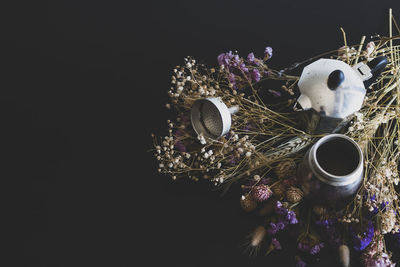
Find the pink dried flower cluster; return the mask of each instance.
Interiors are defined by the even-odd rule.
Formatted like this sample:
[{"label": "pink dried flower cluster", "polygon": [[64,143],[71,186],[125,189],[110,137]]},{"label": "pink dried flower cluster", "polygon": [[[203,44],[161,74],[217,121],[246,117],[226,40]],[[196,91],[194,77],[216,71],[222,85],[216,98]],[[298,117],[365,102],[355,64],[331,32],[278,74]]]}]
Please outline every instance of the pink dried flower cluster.
[{"label": "pink dried flower cluster", "polygon": [[364,264],[365,267],[394,267],[396,264],[392,262],[389,255],[385,252],[384,251],[384,247],[382,239],[382,237],[377,237],[370,245],[365,251],[362,256],[362,260]]}]

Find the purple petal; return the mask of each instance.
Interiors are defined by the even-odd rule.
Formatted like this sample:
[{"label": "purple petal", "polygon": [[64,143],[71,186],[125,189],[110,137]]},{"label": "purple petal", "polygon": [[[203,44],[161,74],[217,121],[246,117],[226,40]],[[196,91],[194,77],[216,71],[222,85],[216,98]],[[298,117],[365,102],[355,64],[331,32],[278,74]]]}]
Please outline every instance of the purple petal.
[{"label": "purple petal", "polygon": [[264,52],[265,56],[269,56],[266,58],[271,58],[272,56],[272,51],[273,51],[271,47],[268,46],[266,47]]},{"label": "purple petal", "polygon": [[261,76],[259,70],[257,69],[253,69],[251,75],[252,79],[256,81],[256,82],[260,81]]}]

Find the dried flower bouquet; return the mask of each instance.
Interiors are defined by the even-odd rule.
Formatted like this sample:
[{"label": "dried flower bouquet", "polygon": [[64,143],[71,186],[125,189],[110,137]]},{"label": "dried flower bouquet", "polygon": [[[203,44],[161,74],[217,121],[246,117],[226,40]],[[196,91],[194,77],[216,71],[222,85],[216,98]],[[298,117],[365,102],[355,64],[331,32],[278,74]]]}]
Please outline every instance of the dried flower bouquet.
[{"label": "dried flower bouquet", "polygon": [[[243,194],[238,197],[241,206],[246,212],[259,214],[266,222],[254,230],[249,246],[253,252],[264,248],[266,254],[278,249],[285,249],[278,239],[281,233],[288,233],[297,244],[298,254],[293,256],[296,266],[305,266],[308,255],[316,255],[326,247],[337,249],[342,266],[350,266],[350,255],[359,255],[358,260],[366,266],[394,266],[389,246],[394,251],[400,249],[399,176],[398,172],[400,123],[400,45],[396,44],[400,36],[392,34],[393,28],[400,34],[400,29],[389,11],[389,37],[374,36],[366,45],[364,35],[358,45],[348,45],[343,29],[344,46],[338,49],[293,65],[283,70],[277,71],[269,66],[268,61],[272,56],[272,48],[266,46],[263,57],[256,57],[253,52],[242,58],[237,52],[228,52],[219,55],[217,59],[219,67],[209,68],[188,57],[183,66],[177,66],[173,71],[172,86],[168,93],[171,100],[167,107],[176,111],[177,118],[168,122],[168,135],[160,139],[154,137],[155,155],[159,162],[159,172],[170,175],[174,179],[185,177],[194,180],[205,179],[226,190],[234,183],[240,184]],[[343,208],[338,210],[328,206],[317,204],[305,197],[295,171],[308,148],[324,135],[310,133],[300,123],[297,113],[293,111],[298,93],[298,76],[290,74],[305,64],[322,57],[341,60],[352,66],[360,62],[367,62],[384,55],[388,60],[388,65],[367,91],[362,108],[352,116],[341,132],[356,141],[362,150],[364,157],[364,175],[362,184],[350,202]],[[193,130],[189,116],[191,107],[196,100],[208,97],[219,97],[228,107],[239,106],[239,111],[232,118],[232,124],[229,133],[219,138],[210,140]]]}]

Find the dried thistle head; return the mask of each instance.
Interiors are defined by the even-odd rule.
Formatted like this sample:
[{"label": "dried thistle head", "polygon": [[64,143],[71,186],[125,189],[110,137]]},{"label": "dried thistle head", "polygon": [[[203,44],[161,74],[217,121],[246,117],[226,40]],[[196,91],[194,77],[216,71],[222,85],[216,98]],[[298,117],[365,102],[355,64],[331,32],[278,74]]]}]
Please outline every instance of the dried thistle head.
[{"label": "dried thistle head", "polygon": [[291,186],[291,188],[290,186],[286,192],[286,199],[291,203],[296,203],[301,201],[304,195],[303,191],[299,188]]},{"label": "dried thistle head", "polygon": [[279,162],[275,168],[274,167],[274,171],[279,179],[283,179],[291,177],[296,175],[297,166],[294,160],[290,159],[284,159],[283,161]]},{"label": "dried thistle head", "polygon": [[250,196],[252,195],[244,195],[246,196],[242,196],[240,200],[240,204],[243,210],[247,212],[251,212],[255,210],[257,207],[257,202]]},{"label": "dried thistle head", "polygon": [[275,185],[271,187],[271,189],[273,193],[276,197],[280,198],[284,196],[286,192],[286,186],[282,183],[279,183],[275,184]]}]

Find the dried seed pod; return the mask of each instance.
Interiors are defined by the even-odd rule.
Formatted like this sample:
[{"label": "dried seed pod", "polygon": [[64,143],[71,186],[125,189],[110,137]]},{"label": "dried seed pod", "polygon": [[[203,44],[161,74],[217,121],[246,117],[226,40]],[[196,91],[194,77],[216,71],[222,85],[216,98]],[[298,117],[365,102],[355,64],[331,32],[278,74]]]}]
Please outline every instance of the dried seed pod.
[{"label": "dried seed pod", "polygon": [[291,186],[288,190],[287,189],[286,196],[287,200],[291,203],[296,203],[302,200],[304,194],[303,193],[301,189],[296,187]]},{"label": "dried seed pod", "polygon": [[242,196],[242,198],[240,200],[240,204],[243,210],[247,212],[251,212],[255,210],[257,208],[257,204],[255,200],[249,195],[245,195],[247,196]]},{"label": "dried seed pod", "polygon": [[280,183],[277,184],[271,188],[274,195],[279,198],[282,197],[286,194],[286,186],[284,184]]},{"label": "dried seed pod", "polygon": [[266,230],[265,227],[261,226],[257,226],[259,227],[256,227],[252,234],[251,241],[251,246],[255,247],[259,245],[260,245],[264,238],[266,234]]},{"label": "dried seed pod", "polygon": [[349,267],[350,265],[350,251],[348,246],[343,244],[341,246],[340,244],[338,251],[339,249],[339,261],[342,267]]},{"label": "dried seed pod", "polygon": [[277,164],[279,165],[277,165],[274,169],[274,171],[279,179],[282,179],[294,176],[296,175],[296,171],[297,167],[295,162],[291,159],[287,159]]}]

